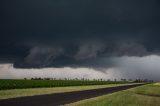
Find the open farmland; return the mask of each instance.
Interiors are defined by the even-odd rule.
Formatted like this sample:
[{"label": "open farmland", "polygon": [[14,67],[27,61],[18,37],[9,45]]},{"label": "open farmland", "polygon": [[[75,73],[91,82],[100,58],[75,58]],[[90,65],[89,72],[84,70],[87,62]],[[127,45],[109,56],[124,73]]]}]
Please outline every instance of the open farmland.
[{"label": "open farmland", "polygon": [[[128,83],[126,84],[115,84],[99,85],[95,85],[79,86],[75,86],[61,87],[57,87],[41,88],[35,88],[19,89],[14,89],[4,90],[0,90],[0,99],[5,99],[14,98],[27,96],[42,95],[48,94],[61,93],[68,92],[79,91],[86,90],[99,89],[104,88],[115,87],[120,86],[131,85],[133,85]],[[135,82],[134,84],[136,84]]]},{"label": "open farmland", "polygon": [[16,106],[34,106],[58,106],[66,104],[71,103],[85,99],[94,97],[99,96],[106,94],[108,94],[119,91],[124,90],[135,87],[145,85],[143,84],[139,84],[123,85],[122,83],[122,86],[110,87],[106,88],[92,89],[88,90],[76,91],[60,93],[51,94],[41,95],[25,97],[15,98],[0,100],[0,105],[5,106],[11,106],[9,105]]},{"label": "open farmland", "polygon": [[124,91],[117,92],[112,94],[106,95],[85,100],[70,104],[66,105],[69,106],[160,106],[160,83],[156,83],[154,84],[150,84],[135,88]]},{"label": "open farmland", "polygon": [[130,83],[132,82],[118,81],[90,81],[74,80],[0,80],[0,90],[11,89],[15,89],[30,88],[37,88],[52,87],[59,87],[74,86],[78,86],[93,85],[99,85],[114,84],[121,84]]}]

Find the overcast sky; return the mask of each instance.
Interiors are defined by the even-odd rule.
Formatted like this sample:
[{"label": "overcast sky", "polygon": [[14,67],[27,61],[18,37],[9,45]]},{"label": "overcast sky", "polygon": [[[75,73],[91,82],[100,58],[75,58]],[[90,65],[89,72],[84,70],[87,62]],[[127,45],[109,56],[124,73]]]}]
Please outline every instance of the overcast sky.
[{"label": "overcast sky", "polygon": [[[19,76],[23,77],[24,73],[19,70],[26,72],[37,73],[36,76],[41,76],[42,72],[48,73],[46,76],[50,73],[60,72],[63,77],[72,77],[72,71],[75,70],[77,76],[82,76],[80,72],[87,73],[88,77],[99,73],[95,78],[103,77],[108,78],[114,77],[139,78],[145,78],[159,80],[157,75],[160,71],[160,61],[159,57],[160,51],[160,2],[159,0],[66,0],[44,0],[2,0],[0,4],[1,5],[0,30],[0,78],[13,78],[9,73],[14,71],[14,78],[20,78]],[[4,71],[5,67],[10,67],[8,71]],[[63,71],[66,67],[68,71]],[[9,66],[13,63],[13,67]],[[61,77],[58,74],[57,77]],[[107,70],[109,70],[107,74]]]}]

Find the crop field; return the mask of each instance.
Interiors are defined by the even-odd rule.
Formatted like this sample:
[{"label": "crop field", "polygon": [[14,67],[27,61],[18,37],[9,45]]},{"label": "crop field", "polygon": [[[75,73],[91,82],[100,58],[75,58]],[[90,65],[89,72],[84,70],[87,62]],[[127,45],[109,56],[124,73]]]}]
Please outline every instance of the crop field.
[{"label": "crop field", "polygon": [[[113,84],[99,85],[95,85],[79,86],[75,86],[61,87],[57,87],[41,88],[35,88],[19,89],[14,89],[4,90],[0,90],[0,100],[3,99],[15,98],[20,97],[30,96],[39,95],[49,94],[60,93],[68,92],[79,91],[85,90],[98,89],[104,88],[115,87],[119,86],[132,85],[133,83],[132,84],[128,83],[124,84]],[[133,84],[137,84],[139,83],[135,83]]]},{"label": "crop field", "polygon": [[111,94],[97,97],[90,99],[84,100],[74,103],[72,103],[65,106],[160,106],[160,83],[152,83],[154,84],[150,84],[135,88],[129,89],[130,90],[121,91]]},{"label": "crop field", "polygon": [[130,83],[132,82],[118,81],[91,81],[75,80],[0,80],[0,90],[11,89],[15,89],[30,88],[37,88],[52,87],[61,87],[74,86],[78,86],[93,85],[99,85],[114,84],[121,84]]}]

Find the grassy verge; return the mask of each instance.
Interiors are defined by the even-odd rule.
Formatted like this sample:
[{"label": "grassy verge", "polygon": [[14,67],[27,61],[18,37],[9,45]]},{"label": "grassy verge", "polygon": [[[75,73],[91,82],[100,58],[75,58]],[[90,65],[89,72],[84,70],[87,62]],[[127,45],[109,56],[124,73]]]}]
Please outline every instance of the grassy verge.
[{"label": "grassy verge", "polygon": [[115,93],[98,97],[97,97],[90,99],[84,100],[74,103],[66,105],[67,106],[160,106],[160,84],[156,83],[158,84],[153,84],[145,85],[140,87],[134,88],[128,90],[122,91]]},{"label": "grassy verge", "polygon": [[62,87],[46,88],[36,88],[22,89],[18,89],[4,90],[0,90],[0,99],[5,99],[19,97],[27,96],[40,95],[44,94],[59,93],[65,92],[78,91],[84,90],[95,89],[102,88],[111,87],[120,86],[127,85],[131,85],[129,84],[109,84],[107,85],[98,85],[82,86],[76,86],[66,87]]}]

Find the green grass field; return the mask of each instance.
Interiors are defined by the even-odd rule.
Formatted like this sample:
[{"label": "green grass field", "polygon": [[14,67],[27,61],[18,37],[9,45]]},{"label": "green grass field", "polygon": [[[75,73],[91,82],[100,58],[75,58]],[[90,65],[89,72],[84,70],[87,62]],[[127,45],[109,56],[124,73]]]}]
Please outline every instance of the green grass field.
[{"label": "green grass field", "polygon": [[90,81],[74,80],[0,80],[0,90],[11,89],[15,89],[30,88],[36,88],[51,87],[59,87],[74,86],[79,86],[94,85],[99,85],[114,84],[120,84],[131,83],[131,82],[115,81],[117,82],[113,81]]},{"label": "green grass field", "polygon": [[[0,90],[0,99],[4,99],[13,98],[27,96],[39,95],[48,94],[59,93],[66,92],[79,91],[83,90],[96,89],[102,88],[113,87],[118,86],[129,85],[131,84],[109,84],[105,85],[98,85],[82,86],[76,86],[64,87],[60,87],[44,88],[34,88],[20,89],[16,89],[4,90]],[[136,84],[138,83],[133,83]]]},{"label": "green grass field", "polygon": [[84,100],[74,103],[66,105],[67,106],[160,106],[160,83],[156,83],[154,84],[150,84],[135,88],[134,88],[127,90],[118,92],[111,94],[98,97],[97,97],[90,99]]}]

